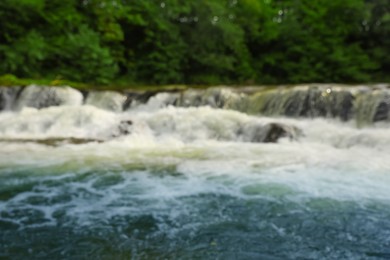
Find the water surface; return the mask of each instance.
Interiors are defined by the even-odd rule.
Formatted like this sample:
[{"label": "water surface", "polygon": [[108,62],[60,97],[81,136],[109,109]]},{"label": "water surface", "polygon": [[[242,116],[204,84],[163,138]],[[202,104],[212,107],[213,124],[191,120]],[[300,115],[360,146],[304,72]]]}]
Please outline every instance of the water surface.
[{"label": "water surface", "polygon": [[[359,129],[354,124],[325,119],[260,118],[232,111],[208,108],[157,108],[152,111],[139,109],[121,113],[104,111],[92,106],[67,107],[63,106],[0,114],[0,258],[21,259],[386,259],[390,258],[390,139],[387,123]],[[278,143],[252,143],[237,129],[254,124],[264,124],[268,122],[278,122],[302,128],[303,134],[298,140],[281,139]],[[117,136],[117,124],[124,120],[132,120],[131,135]],[[60,141],[53,143],[33,141],[56,137]],[[74,143],[69,138],[88,141]]]}]

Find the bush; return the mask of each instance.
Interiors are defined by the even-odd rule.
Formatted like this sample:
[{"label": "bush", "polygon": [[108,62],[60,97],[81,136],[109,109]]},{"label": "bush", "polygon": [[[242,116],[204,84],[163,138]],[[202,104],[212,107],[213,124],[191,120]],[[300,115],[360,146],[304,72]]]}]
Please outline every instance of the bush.
[{"label": "bush", "polygon": [[51,72],[64,78],[67,79],[81,82],[82,81],[93,83],[109,83],[116,75],[118,68],[110,54],[109,49],[101,46],[100,43],[99,35],[86,26],[82,26],[77,34],[64,35],[55,39],[49,58],[44,62],[47,70],[54,68]]}]

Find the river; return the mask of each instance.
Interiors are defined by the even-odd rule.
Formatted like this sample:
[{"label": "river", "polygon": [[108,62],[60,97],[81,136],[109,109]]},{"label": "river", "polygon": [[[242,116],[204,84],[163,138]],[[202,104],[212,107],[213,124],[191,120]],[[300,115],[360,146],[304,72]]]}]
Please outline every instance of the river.
[{"label": "river", "polygon": [[[328,117],[292,118],[281,116],[251,114],[226,108],[207,106],[174,107],[151,99],[145,104],[139,104],[123,111],[111,110],[89,104],[69,104],[39,108],[25,106],[16,110],[3,111],[0,116],[0,258],[11,259],[386,259],[390,258],[390,142],[389,121],[383,121],[361,126],[354,121]],[[275,142],[253,142],[253,130],[272,122],[293,127],[300,130],[296,138],[282,137]]]}]

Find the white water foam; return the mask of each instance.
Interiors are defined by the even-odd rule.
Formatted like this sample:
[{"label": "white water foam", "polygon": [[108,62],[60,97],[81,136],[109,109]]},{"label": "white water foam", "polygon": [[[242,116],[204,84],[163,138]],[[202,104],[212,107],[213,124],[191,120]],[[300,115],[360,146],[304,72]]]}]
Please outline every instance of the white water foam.
[{"label": "white water foam", "polygon": [[118,114],[113,113],[90,106],[61,106],[45,108],[39,110],[34,108],[25,108],[19,112],[0,113],[0,138],[24,138],[26,139],[60,137],[68,137],[95,138],[104,135],[118,120]]},{"label": "white water foam", "polygon": [[[47,223],[55,224],[55,215],[62,211],[70,218],[75,218],[85,224],[95,218],[104,220],[116,216],[139,212],[143,214],[160,211],[169,213],[173,219],[189,211],[191,207],[183,198],[205,194],[217,194],[242,198],[264,198],[272,200],[277,196],[303,204],[312,198],[328,198],[365,204],[375,200],[390,205],[390,184],[390,136],[387,125],[380,125],[359,129],[350,124],[322,119],[304,120],[277,118],[260,118],[233,111],[214,109],[209,107],[191,108],[164,108],[153,111],[132,111],[121,113],[113,113],[89,106],[68,107],[62,106],[42,109],[25,109],[17,113],[0,113],[0,169],[0,174],[28,171],[32,171],[31,182],[36,177],[43,184],[31,191],[21,193],[0,204],[0,211],[7,212],[20,208],[36,210]],[[277,122],[297,126],[305,133],[296,142],[285,139],[269,144],[247,142],[239,132],[240,126],[262,124]],[[96,138],[106,140],[102,143],[93,142],[79,145],[65,143],[54,147],[30,142],[26,143],[4,142],[16,138],[36,139],[49,137],[67,137]],[[104,186],[98,185],[100,178],[98,174],[81,181],[70,180],[87,172],[102,172],[102,177],[109,173],[120,178],[115,184]],[[132,120],[131,134],[118,137],[110,136],[122,120]],[[76,195],[54,205],[42,203],[30,204],[33,198],[49,201],[61,196],[66,192]],[[62,177],[63,186],[59,188],[45,183],[57,180]],[[144,202],[140,208],[136,201]]]},{"label": "white water foam", "polygon": [[38,108],[50,106],[54,105],[77,106],[82,104],[83,98],[81,92],[69,87],[46,87],[31,85],[25,88],[21,93],[17,101],[16,108],[19,110],[25,107],[31,107]]},{"label": "white water foam", "polygon": [[96,92],[93,91],[89,92],[85,102],[86,104],[94,106],[103,109],[111,111],[118,112],[122,111],[122,106],[126,99],[126,96],[117,92],[111,91],[99,91],[101,92],[94,91]]},{"label": "white water foam", "polygon": [[[46,151],[54,155],[56,150],[60,151],[58,157],[78,151],[77,156],[101,154],[110,158],[111,153],[118,155],[123,152],[134,150],[149,156],[166,157],[198,157],[208,160],[229,158],[240,158],[244,160],[256,159],[262,161],[268,161],[271,165],[290,161],[304,163],[315,162],[324,166],[343,163],[362,166],[377,165],[378,170],[382,169],[388,170],[390,160],[386,152],[390,150],[390,135],[388,131],[388,125],[375,126],[359,129],[350,124],[322,119],[304,120],[277,118],[260,118],[228,110],[213,109],[209,107],[191,108],[179,108],[171,107],[160,109],[154,112],[136,112],[114,113],[86,105],[71,107],[64,106],[41,109],[26,108],[19,112],[0,113],[0,139],[4,141],[9,140],[10,142],[2,144],[1,152],[5,154],[21,149],[20,154],[26,149],[36,149],[40,151],[35,155],[30,154],[25,156],[39,156]],[[244,131],[249,126],[264,125],[271,122],[276,122],[299,127],[304,134],[295,141],[281,139],[277,144],[264,144],[248,143],[249,132]],[[104,140],[107,142],[78,145],[65,144],[61,147],[53,148],[40,145],[11,143],[15,139],[32,139],[74,137],[80,138]],[[130,134],[117,137],[118,125],[124,120],[131,121]],[[120,156],[118,161],[125,158]]]}]

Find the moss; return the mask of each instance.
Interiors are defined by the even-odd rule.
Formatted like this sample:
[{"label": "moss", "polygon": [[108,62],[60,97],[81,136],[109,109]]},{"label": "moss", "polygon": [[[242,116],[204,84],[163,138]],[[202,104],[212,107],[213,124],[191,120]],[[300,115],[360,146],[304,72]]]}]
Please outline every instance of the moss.
[{"label": "moss", "polygon": [[103,90],[124,91],[128,90],[145,91],[171,91],[184,90],[190,88],[205,89],[211,86],[205,85],[186,85],[182,84],[162,85],[147,85],[143,84],[127,83],[123,81],[115,81],[108,84],[102,85],[95,84],[91,83],[84,83],[67,80],[60,77],[52,78],[41,79],[25,78],[19,78],[11,74],[6,74],[1,76],[0,77],[0,86],[6,86],[10,87],[17,86],[26,86],[34,84],[38,85],[47,86],[69,86],[81,90]]},{"label": "moss", "polygon": [[38,85],[49,86],[63,86],[65,85],[73,87],[79,89],[87,89],[88,85],[83,83],[75,82],[67,80],[64,80],[60,78],[48,79],[24,79],[18,78],[15,76],[11,74],[6,74],[1,76],[0,77],[0,85],[3,86],[10,86],[8,87],[17,86],[25,86],[34,84]]}]

